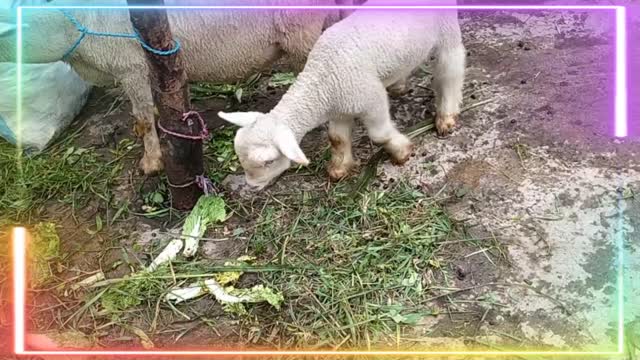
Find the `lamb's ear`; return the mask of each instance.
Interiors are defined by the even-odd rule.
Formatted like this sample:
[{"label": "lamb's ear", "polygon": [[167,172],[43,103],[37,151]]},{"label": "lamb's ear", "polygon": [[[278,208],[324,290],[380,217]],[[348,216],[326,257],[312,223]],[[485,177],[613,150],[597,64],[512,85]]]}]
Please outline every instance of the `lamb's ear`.
[{"label": "lamb's ear", "polygon": [[275,138],[274,140],[275,144],[282,153],[285,156],[289,159],[294,162],[305,166],[309,164],[309,161],[300,147],[296,139],[294,134],[290,128],[284,126],[280,126],[274,134]]},{"label": "lamb's ear", "polygon": [[256,112],[237,112],[231,113],[219,112],[218,115],[221,119],[236,125],[240,127],[246,127],[251,125],[255,122],[257,118],[262,113]]}]

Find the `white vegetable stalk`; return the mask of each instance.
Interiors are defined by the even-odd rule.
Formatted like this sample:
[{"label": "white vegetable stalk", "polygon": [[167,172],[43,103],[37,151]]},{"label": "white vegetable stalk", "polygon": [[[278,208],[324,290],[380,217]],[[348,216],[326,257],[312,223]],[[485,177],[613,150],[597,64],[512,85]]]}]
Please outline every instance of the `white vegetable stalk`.
[{"label": "white vegetable stalk", "polygon": [[220,197],[207,195],[200,198],[189,215],[187,217],[183,226],[180,239],[172,240],[169,244],[147,269],[147,271],[155,271],[159,266],[176,258],[179,252],[184,248],[183,256],[190,257],[196,254],[200,237],[202,237],[206,231],[207,226],[211,223],[224,221],[226,216],[224,200]]},{"label": "white vegetable stalk", "polygon": [[152,263],[148,266],[146,270],[150,272],[154,271],[156,269],[163,264],[171,261],[177,257],[177,255],[183,247],[183,243],[182,239],[173,239],[165,248]]},{"label": "white vegetable stalk", "polygon": [[231,295],[227,294],[224,290],[215,279],[212,278],[205,281],[205,285],[210,293],[212,293],[220,302],[227,303],[237,303],[249,301],[251,299],[248,297],[238,297]]},{"label": "white vegetable stalk", "polygon": [[198,219],[195,225],[188,235],[189,236],[183,236],[185,245],[184,247],[183,256],[188,257],[194,256],[198,249],[200,235],[201,231],[200,226],[201,228],[201,221],[202,220]]},{"label": "white vegetable stalk", "polygon": [[[243,273],[231,271],[218,274],[204,281],[195,282],[184,288],[173,288],[165,297],[165,301],[171,301],[178,303],[199,297],[208,293],[212,294],[218,302],[224,305],[246,303],[267,302],[278,309],[284,298],[281,294],[261,285],[257,285],[250,289],[237,289],[229,285],[239,280]],[[243,256],[238,258],[238,262],[226,262],[225,266],[241,265],[245,261],[253,260],[252,257]],[[225,307],[225,311],[235,311],[231,308]],[[234,310],[239,312],[239,309]]]},{"label": "white vegetable stalk", "polygon": [[194,283],[184,288],[175,288],[165,296],[166,301],[171,301],[177,304],[181,302],[199,297],[206,294],[203,287],[200,283]]},{"label": "white vegetable stalk", "polygon": [[174,303],[178,303],[199,297],[209,292],[219,301],[222,303],[235,303],[246,302],[251,299],[248,297],[237,297],[226,293],[223,287],[214,279],[212,278],[204,281],[204,284],[200,283],[195,283],[183,288],[177,288],[168,293],[164,298],[168,301],[173,301]]},{"label": "white vegetable stalk", "polygon": [[83,280],[72,286],[72,290],[76,290],[82,287],[87,287],[105,279],[105,274],[101,271]]}]

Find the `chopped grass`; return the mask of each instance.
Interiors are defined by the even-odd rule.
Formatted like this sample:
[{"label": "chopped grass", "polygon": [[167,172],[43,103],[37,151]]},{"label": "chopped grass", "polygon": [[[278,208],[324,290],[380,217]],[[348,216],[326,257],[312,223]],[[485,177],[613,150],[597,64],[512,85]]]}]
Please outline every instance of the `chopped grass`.
[{"label": "chopped grass", "polygon": [[53,274],[49,263],[60,256],[60,239],[57,233],[55,224],[51,223],[39,223],[34,226],[33,239],[30,249],[31,259],[30,258],[32,281],[32,286],[38,287],[50,280]]},{"label": "chopped grass", "polygon": [[144,204],[141,209],[147,213],[153,213],[164,210],[168,210],[170,206],[170,195],[168,187],[165,182],[159,182],[153,190],[143,194],[143,200]]},{"label": "chopped grass", "polygon": [[[256,91],[262,77],[262,73],[256,73],[244,81],[233,84],[199,82],[190,84],[190,90],[191,100],[195,101],[204,100],[212,98],[233,99],[239,103],[250,98]],[[296,77],[291,71],[282,73],[278,72],[271,75],[267,83],[267,87],[276,88],[291,86],[295,81]]]},{"label": "chopped grass", "polygon": [[[85,294],[85,307],[74,312],[76,327],[82,317],[77,312],[91,314],[91,323],[99,327],[112,322],[154,328],[165,328],[171,324],[158,325],[158,318],[191,319],[203,317],[202,306],[194,304],[203,298],[173,305],[164,302],[162,297],[175,286],[181,287],[220,272],[237,271],[253,274],[238,287],[247,289],[260,283],[285,296],[281,309],[262,303],[244,305],[246,311],[230,312],[219,312],[215,321],[221,323],[234,322],[240,332],[247,328],[261,327],[262,331],[252,334],[250,343],[285,348],[361,348],[365,345],[393,343],[397,332],[419,324],[422,319],[439,313],[427,300],[433,297],[424,273],[440,271],[442,259],[438,257],[439,244],[447,239],[453,230],[451,222],[436,202],[401,181],[387,190],[366,192],[357,196],[351,195],[349,184],[342,185],[326,194],[305,194],[269,201],[264,205],[249,235],[248,255],[258,257],[251,265],[238,268],[221,266],[209,260],[190,261],[178,259],[150,274],[141,273],[128,278],[109,279]],[[160,250],[165,244],[155,244]]]},{"label": "chopped grass", "polygon": [[439,245],[452,231],[452,224],[439,206],[423,194],[400,182],[388,191],[374,191],[355,197],[334,190],[326,199],[301,201],[287,200],[287,206],[277,202],[266,206],[258,221],[258,225],[250,243],[250,253],[270,255],[270,262],[285,265],[288,270],[261,274],[270,286],[283,291],[289,312],[272,313],[271,323],[284,335],[280,346],[285,348],[319,346],[360,348],[370,342],[379,342],[400,328],[417,324],[423,318],[432,315],[435,311],[422,302],[429,297],[429,289],[422,277],[425,272],[439,265],[437,254]]},{"label": "chopped grass", "polygon": [[168,267],[159,268],[154,274],[144,274],[136,277],[131,280],[124,281],[114,286],[109,287],[100,298],[100,303],[103,309],[110,313],[115,313],[124,311],[147,302],[150,299],[158,299],[163,293],[167,285],[167,279],[160,276],[166,276],[170,274]]},{"label": "chopped grass", "polygon": [[[69,255],[61,249],[63,244],[73,247],[71,239],[58,237],[55,230],[60,225],[50,222],[69,217],[88,223],[95,231],[86,230],[86,237],[91,238],[105,226],[122,219],[127,210],[127,204],[117,204],[114,198],[113,190],[121,175],[124,164],[123,160],[137,147],[131,140],[123,140],[112,150],[98,150],[91,147],[80,147],[73,144],[81,131],[81,128],[74,133],[60,140],[41,153],[29,155],[19,154],[14,146],[0,139],[0,238],[8,246],[9,227],[19,224],[31,228],[34,242],[30,249],[32,288],[39,288],[59,280],[58,274],[64,266],[62,257]],[[74,217],[91,202],[93,210],[86,213],[80,218]],[[8,291],[6,279],[0,279],[0,295]],[[0,257],[7,258],[8,248],[3,245],[0,249]],[[0,260],[0,271],[7,273],[6,267],[10,262]],[[0,307],[4,309],[5,303],[0,300]],[[110,209],[115,209],[115,213],[109,213]],[[96,219],[86,219],[87,215]]]},{"label": "chopped grass", "polygon": [[[71,317],[76,317],[79,311],[83,312],[91,308],[96,315],[94,321],[104,321],[108,322],[116,320],[121,323],[136,322],[140,312],[147,313],[147,318],[151,318],[157,303],[174,287],[183,287],[191,284],[196,280],[206,280],[210,278],[216,278],[222,284],[225,276],[229,277],[229,272],[236,271],[248,272],[281,271],[278,267],[259,265],[249,265],[243,262],[233,262],[222,266],[210,261],[187,261],[177,258],[170,266],[166,264],[161,266],[153,272],[143,272],[141,267],[135,273],[119,279],[109,279],[95,285],[94,289],[86,293],[84,304],[89,306],[73,313]],[[191,302],[185,304],[173,305],[161,301],[165,308],[169,308],[181,316],[190,312]],[[234,288],[235,292],[241,296],[250,289]],[[266,296],[275,296],[271,289],[267,289]],[[226,279],[233,283],[237,279]]]},{"label": "chopped grass", "polygon": [[240,166],[238,157],[235,152],[233,143],[236,127],[225,126],[215,130],[211,140],[205,144],[204,152],[204,156],[208,163],[209,170],[208,175],[215,182],[221,182],[227,175],[238,172]]},{"label": "chopped grass", "polygon": [[273,74],[269,81],[268,86],[273,88],[284,87],[292,85],[295,81],[296,77],[293,73],[289,72],[285,72],[287,73],[277,73]]},{"label": "chopped grass", "polygon": [[75,208],[83,206],[91,198],[98,198],[108,203],[112,200],[111,188],[120,174],[123,164],[119,161],[135,147],[130,140],[123,140],[107,159],[107,155],[99,155],[94,148],[82,148],[71,145],[71,137],[47,151],[33,156],[18,156],[15,147],[0,140],[0,225],[26,221],[39,213],[48,201],[57,200]]},{"label": "chopped grass", "polygon": [[191,100],[195,101],[213,98],[234,98],[239,103],[241,103],[243,99],[249,98],[255,89],[262,75],[258,73],[250,77],[246,81],[233,84],[205,83],[204,82],[191,84],[190,89]]}]

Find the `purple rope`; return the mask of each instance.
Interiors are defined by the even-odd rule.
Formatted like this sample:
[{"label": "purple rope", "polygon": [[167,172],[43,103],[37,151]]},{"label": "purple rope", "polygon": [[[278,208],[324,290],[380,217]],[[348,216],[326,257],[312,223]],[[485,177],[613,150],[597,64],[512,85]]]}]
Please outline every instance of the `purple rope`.
[{"label": "purple rope", "polygon": [[201,175],[196,175],[195,179],[185,184],[179,185],[175,185],[168,181],[169,186],[175,188],[185,188],[191,186],[195,184],[201,189],[202,189],[205,195],[215,194],[216,190],[211,180],[206,177],[207,176]]},{"label": "purple rope", "polygon": [[203,175],[197,175],[195,179],[195,183],[202,189],[205,195],[215,194],[215,188],[211,180],[206,177]]},{"label": "purple rope", "polygon": [[[188,121],[187,126],[192,126],[193,122],[191,118],[192,115],[196,115],[201,127],[201,134],[197,136],[183,134],[171,131],[163,127],[159,121],[157,126],[165,133],[184,139],[204,141],[208,139],[210,134],[204,120],[197,111],[190,111],[183,114],[182,121]],[[210,179],[203,175],[197,175],[194,180],[188,183],[180,185],[175,185],[168,181],[169,186],[176,188],[185,188],[196,184],[201,189],[202,189],[205,195],[215,194],[215,188]]]},{"label": "purple rope", "polygon": [[208,129],[204,120],[197,111],[190,111],[183,114],[182,120],[183,122],[187,121],[187,126],[192,126],[193,122],[191,118],[192,115],[196,115],[199,122],[201,126],[201,131],[200,135],[188,135],[175,132],[169,130],[163,127],[158,120],[157,126],[164,132],[173,136],[185,139],[192,140],[196,140],[203,141],[208,139],[210,135]]}]

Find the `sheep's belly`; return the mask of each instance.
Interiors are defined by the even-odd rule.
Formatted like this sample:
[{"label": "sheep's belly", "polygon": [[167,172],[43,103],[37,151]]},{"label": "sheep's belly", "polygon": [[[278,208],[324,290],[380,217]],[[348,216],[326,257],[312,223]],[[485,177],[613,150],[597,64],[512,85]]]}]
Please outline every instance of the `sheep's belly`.
[{"label": "sheep's belly", "polygon": [[188,43],[184,51],[184,64],[190,81],[198,81],[221,82],[229,83],[244,80],[256,73],[267,69],[282,56],[282,53],[277,45],[264,45],[262,50],[256,47],[238,47],[234,49],[217,48],[208,46],[205,48],[189,47]]}]

